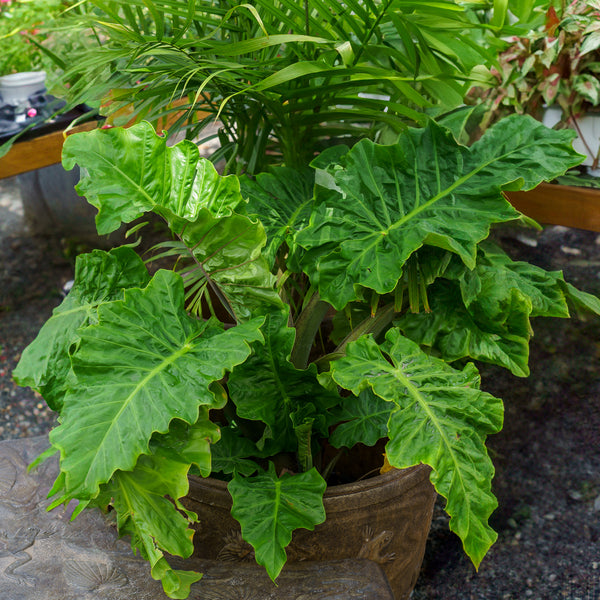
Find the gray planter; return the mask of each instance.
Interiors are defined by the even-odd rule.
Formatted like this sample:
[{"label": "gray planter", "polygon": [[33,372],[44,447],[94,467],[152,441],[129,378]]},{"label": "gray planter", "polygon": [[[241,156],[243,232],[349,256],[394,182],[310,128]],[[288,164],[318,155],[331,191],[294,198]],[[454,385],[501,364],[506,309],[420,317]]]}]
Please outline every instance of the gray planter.
[{"label": "gray planter", "polygon": [[99,247],[108,247],[123,243],[123,231],[106,236],[99,236],[96,231],[95,222],[96,209],[76,193],[74,186],[79,182],[79,168],[66,172],[61,164],[57,164],[20,175],[18,179],[23,206],[25,223],[32,234],[67,238],[87,243]]}]

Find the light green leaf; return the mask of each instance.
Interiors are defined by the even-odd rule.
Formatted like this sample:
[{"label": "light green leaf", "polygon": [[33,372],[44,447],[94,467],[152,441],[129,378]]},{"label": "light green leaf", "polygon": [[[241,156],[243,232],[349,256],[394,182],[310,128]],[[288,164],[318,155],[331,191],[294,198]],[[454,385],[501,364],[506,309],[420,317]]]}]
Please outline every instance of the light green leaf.
[{"label": "light green leaf", "polygon": [[199,419],[191,426],[180,420],[171,421],[168,434],[154,434],[150,443],[151,448],[158,448],[166,455],[173,456],[195,466],[203,477],[208,477],[212,471],[211,460],[211,446],[219,441],[220,437],[219,427],[210,421],[208,415],[209,409],[205,406],[201,406],[199,410]]},{"label": "light green leaf", "polygon": [[[572,132],[550,130],[528,116],[513,115],[488,130],[484,136],[470,148],[458,145],[449,131],[432,122],[424,129],[408,129],[394,146],[379,146],[368,140],[361,141],[344,156],[326,167],[326,177],[317,173],[316,206],[308,226],[296,236],[296,242],[308,251],[302,262],[303,269],[318,287],[320,296],[338,309],[359,297],[360,287],[370,288],[381,294],[393,291],[401,276],[404,264],[410,255],[424,244],[455,252],[470,269],[475,266],[477,244],[487,237],[491,224],[516,219],[519,215],[502,196],[501,190],[530,189],[543,180],[555,177],[583,160],[571,147]],[[317,163],[321,168],[327,157],[327,150]]]},{"label": "light green leaf", "polygon": [[207,208],[213,216],[229,215],[242,201],[237,176],[220,177],[211,162],[199,156],[198,147],[187,139],[172,147],[166,146],[166,138],[158,136],[148,122],[142,122],[127,128],[98,129],[69,136],[63,147],[63,165],[68,171],[77,164],[83,169],[81,181],[76,187],[77,191],[99,210],[96,219],[98,233],[103,234],[116,230],[122,222],[128,223],[160,205],[181,217],[194,221],[200,209]]},{"label": "light green leaf", "polygon": [[321,500],[327,484],[315,469],[299,474],[285,473],[278,478],[273,464],[269,462],[269,471],[247,478],[236,475],[227,486],[233,500],[232,515],[241,525],[243,538],[254,547],[257,562],[265,567],[270,577],[274,580],[279,574],[286,560],[285,548],[290,543],[293,531],[299,528],[313,530],[315,526],[325,520],[325,511]]},{"label": "light green leaf", "polygon": [[[328,391],[319,384],[315,364],[304,370],[296,369],[289,360],[295,337],[295,329],[287,326],[287,311],[267,314],[262,330],[265,340],[265,344],[254,344],[254,354],[245,362],[234,369],[227,382],[231,398],[236,406],[238,415],[247,419],[261,421],[267,425],[266,436],[261,443],[272,437],[276,446],[272,451],[295,449],[296,439],[291,415],[309,404],[312,409],[312,417],[316,418],[339,401],[337,395]],[[326,435],[327,431],[321,430],[322,435]],[[302,416],[308,418],[308,413]]]},{"label": "light green leaf", "polygon": [[52,444],[61,450],[61,470],[66,473],[66,488],[69,497],[93,498],[100,484],[107,482],[115,471],[132,469],[140,454],[148,454],[148,442],[154,432],[167,433],[171,420],[178,419],[192,425],[198,420],[199,406],[216,407],[222,405],[210,390],[211,383],[219,380],[236,365],[244,361],[250,353],[250,343],[261,339],[259,328],[263,320],[257,319],[224,332],[215,321],[201,322],[189,317],[184,310],[183,285],[180,277],[172,272],[159,271],[144,290],[127,290],[124,300],[101,306],[99,312],[99,324],[82,329],[80,346],[71,359],[76,383],[65,399],[61,423],[50,435]]},{"label": "light green leaf", "polygon": [[579,290],[569,283],[564,282],[562,279],[558,279],[558,284],[566,295],[569,305],[581,313],[592,313],[600,317],[600,299],[593,295]]},{"label": "light green leaf", "polygon": [[173,570],[162,553],[188,558],[193,552],[193,529],[189,526],[197,521],[197,515],[184,510],[179,500],[187,494],[189,462],[158,451],[155,455],[141,457],[131,472],[117,471],[108,483],[100,487],[100,494],[93,504],[105,510],[110,505],[117,513],[117,524],[121,535],[130,534],[132,549],[139,550],[141,555],[150,561],[152,577],[162,581],[165,593],[171,598],[188,598],[191,584],[200,579],[202,575],[189,571]]},{"label": "light green leaf", "polygon": [[14,379],[20,386],[30,386],[41,394],[52,409],[60,412],[66,390],[66,381],[70,369],[69,348],[77,339],[77,328],[96,322],[98,305],[122,298],[124,289],[135,287],[144,287],[149,280],[149,275],[143,261],[130,247],[120,247],[107,252],[97,250],[77,257],[73,287],[65,299],[53,312],[52,316],[44,325],[33,342],[25,349],[17,366],[13,372]]},{"label": "light green leaf", "polygon": [[564,318],[569,316],[565,295],[561,289],[559,282],[563,280],[562,272],[548,272],[541,268],[526,262],[512,261],[506,253],[490,242],[481,244],[476,268],[471,271],[463,268],[460,278],[462,295],[466,306],[475,314],[480,313],[492,321],[501,311],[500,307],[509,295],[511,289],[517,289],[530,299],[532,306],[531,317],[543,316]]},{"label": "light green leaf", "polygon": [[190,311],[201,314],[201,301],[205,301],[209,306],[213,304],[212,293],[236,321],[243,321],[258,313],[263,313],[265,309],[283,307],[275,288],[276,279],[270,272],[267,262],[262,252],[267,237],[260,222],[254,222],[247,217],[236,214],[224,217],[215,217],[206,209],[201,209],[196,219],[192,222],[161,209],[172,229],[181,239],[181,244],[172,244],[176,251],[193,260],[191,266],[185,266],[181,271],[191,302]]},{"label": "light green leaf", "polygon": [[462,371],[453,369],[443,361],[426,355],[415,343],[401,336],[397,328],[387,333],[385,342],[381,347],[366,335],[347,347],[347,356],[332,363],[332,377],[340,385],[358,395],[362,390],[371,388],[376,395],[391,404],[388,426],[389,440],[386,449],[389,462],[398,469],[424,463],[432,467],[431,479],[437,491],[447,499],[446,510],[451,517],[450,528],[462,539],[465,550],[477,567],[497,536],[488,524],[489,517],[498,504],[490,490],[494,469],[484,444],[486,435],[500,431],[503,409],[501,401],[479,390],[479,374],[471,363]]}]

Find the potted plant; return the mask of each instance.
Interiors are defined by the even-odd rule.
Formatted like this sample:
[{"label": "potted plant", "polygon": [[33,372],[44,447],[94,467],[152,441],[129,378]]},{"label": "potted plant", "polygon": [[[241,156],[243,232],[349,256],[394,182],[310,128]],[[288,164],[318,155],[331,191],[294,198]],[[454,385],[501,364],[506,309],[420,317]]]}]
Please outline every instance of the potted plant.
[{"label": "potted plant", "polygon": [[[408,126],[423,122],[425,110],[445,111],[462,104],[465,93],[477,78],[476,66],[490,63],[496,55],[495,46],[488,40],[506,33],[508,3],[468,3],[452,0],[430,3],[407,1],[353,2],[351,6],[334,0],[275,3],[266,0],[243,5],[234,0],[184,2],[162,0],[123,2],[90,0],[88,13],[75,16],[67,23],[72,36],[90,41],[60,57],[61,78],[72,103],[104,100],[102,110],[110,122],[118,126],[142,119],[155,123],[169,111],[177,115],[168,132],[173,138],[182,134],[192,141],[213,134],[209,126],[218,120],[220,148],[213,160],[225,159],[227,172],[257,173],[276,163],[292,167],[306,166],[316,153],[336,140],[348,143],[363,138],[388,139]],[[512,3],[511,9],[528,23],[527,3]]]},{"label": "potted plant", "polygon": [[600,150],[600,117],[597,113],[600,105],[600,5],[595,0],[575,0],[557,7],[555,3],[547,2],[544,24],[524,35],[509,38],[507,47],[498,55],[498,68],[492,68],[489,86],[475,89],[472,93],[478,100],[485,102],[489,110],[487,120],[494,120],[509,112],[526,113],[540,119],[548,126],[569,127],[577,131],[578,137],[574,144],[575,149],[588,156],[583,164],[588,165],[594,175],[600,174],[597,170]]},{"label": "potted plant", "polygon": [[[519,376],[526,376],[532,317],[568,317],[570,308],[600,314],[600,301],[565,282],[560,274],[512,260],[487,239],[493,224],[524,220],[502,195],[505,190],[530,189],[583,160],[571,147],[572,131],[552,131],[528,116],[512,115],[490,129],[470,148],[457,143],[449,130],[431,121],[423,129],[407,129],[392,146],[367,141],[326,149],[305,169],[278,167],[254,177],[220,176],[190,141],[169,147],[148,123],[71,135],[65,143],[63,160],[67,170],[78,164],[85,174],[77,188],[96,207],[98,232],[104,234],[151,211],[164,219],[173,237],[157,245],[157,257],[167,265],[153,274],[129,246],[79,256],[73,288],[21,357],[14,379],[39,391],[59,416],[59,425],[50,433],[50,449],[40,458],[60,454],[60,473],[51,492],[56,506],[76,499],[78,512],[92,506],[111,511],[122,534],[127,533],[171,598],[184,598],[201,575],[174,567],[164,554],[188,557],[193,551],[193,526],[200,517],[200,537],[214,528],[214,519],[196,515],[199,498],[188,504],[188,475],[215,476],[223,492],[226,485],[241,532],[224,541],[230,556],[246,546],[274,581],[283,567],[293,531],[311,530],[325,519],[323,497],[328,479],[350,447],[385,445],[385,463],[401,471],[419,464],[445,499],[451,529],[461,538],[465,551],[477,567],[497,536],[487,522],[497,503],[490,489],[494,469],[485,447],[486,436],[502,429],[502,401],[479,389],[479,374],[471,359],[503,365]],[[370,531],[355,556],[381,559],[400,599],[408,596],[416,575],[410,558],[410,577],[394,575],[393,568],[405,559],[392,553],[388,532]]]}]

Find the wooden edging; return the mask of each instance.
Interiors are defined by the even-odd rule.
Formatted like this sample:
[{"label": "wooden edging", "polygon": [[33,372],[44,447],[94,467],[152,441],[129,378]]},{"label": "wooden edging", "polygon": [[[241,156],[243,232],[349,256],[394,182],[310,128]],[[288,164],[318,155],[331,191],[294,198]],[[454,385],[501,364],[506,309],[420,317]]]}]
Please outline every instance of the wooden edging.
[{"label": "wooden edging", "polygon": [[[60,163],[63,143],[65,138],[64,130],[60,130],[25,141],[17,141],[6,155],[0,159],[0,179],[2,179],[37,169]],[[93,129],[98,126],[97,121],[92,121],[74,127],[68,131],[68,135]]]},{"label": "wooden edging", "polygon": [[528,216],[543,224],[558,225],[600,232],[600,189],[542,183],[533,190],[525,192],[510,192],[506,193],[507,198],[516,209]]}]

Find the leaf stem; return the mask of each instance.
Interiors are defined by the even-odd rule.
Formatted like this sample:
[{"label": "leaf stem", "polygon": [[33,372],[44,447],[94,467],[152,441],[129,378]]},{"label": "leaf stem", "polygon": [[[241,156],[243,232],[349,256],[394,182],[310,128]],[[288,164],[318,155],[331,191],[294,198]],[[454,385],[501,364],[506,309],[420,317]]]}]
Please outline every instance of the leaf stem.
[{"label": "leaf stem", "polygon": [[329,303],[321,300],[319,295],[316,292],[311,298],[299,317],[296,324],[296,339],[292,350],[290,359],[293,365],[298,369],[303,369],[307,366],[310,353],[316,334],[324,318],[331,306]]}]

